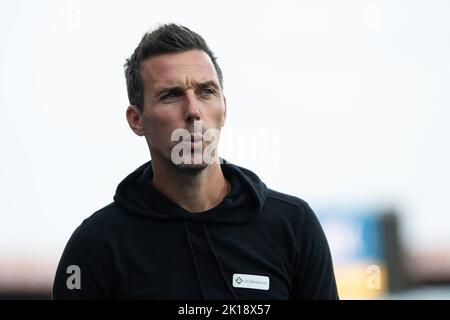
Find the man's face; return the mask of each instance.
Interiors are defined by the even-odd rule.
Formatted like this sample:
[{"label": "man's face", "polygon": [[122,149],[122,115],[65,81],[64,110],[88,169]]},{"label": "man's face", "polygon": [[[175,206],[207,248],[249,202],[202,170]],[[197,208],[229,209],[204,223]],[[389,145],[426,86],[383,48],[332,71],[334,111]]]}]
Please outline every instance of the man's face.
[{"label": "man's face", "polygon": [[[141,74],[144,90],[144,108],[141,115],[141,121],[153,160],[157,157],[173,162],[172,149],[180,142],[171,140],[172,133],[177,129],[183,129],[194,135],[194,131],[201,134],[195,140],[202,139],[202,135],[209,129],[219,129],[223,126],[226,115],[226,103],[220,87],[216,71],[210,58],[205,52],[198,50],[184,52],[171,54],[165,54],[144,60],[141,66]],[[188,158],[193,159],[194,153],[201,154],[210,142],[202,141],[193,144],[187,140],[187,146],[192,153]],[[202,165],[189,165],[190,168],[206,168],[202,161]],[[194,120],[197,126],[201,123],[201,133],[194,129]]]}]

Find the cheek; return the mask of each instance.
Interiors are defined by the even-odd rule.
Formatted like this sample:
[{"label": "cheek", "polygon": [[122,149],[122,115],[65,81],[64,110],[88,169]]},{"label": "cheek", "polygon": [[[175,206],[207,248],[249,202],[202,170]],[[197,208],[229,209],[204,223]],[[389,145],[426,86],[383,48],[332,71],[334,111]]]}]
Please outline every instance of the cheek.
[{"label": "cheek", "polygon": [[225,112],[225,110],[223,106],[220,109],[219,107],[216,113],[215,111],[214,118],[215,122],[220,126],[221,125],[224,118]]},{"label": "cheek", "polygon": [[156,144],[164,144],[171,143],[171,136],[172,132],[176,129],[174,126],[174,122],[166,115],[154,113],[152,114],[148,114],[144,116],[144,125],[146,133],[147,139],[151,141],[153,145]]}]

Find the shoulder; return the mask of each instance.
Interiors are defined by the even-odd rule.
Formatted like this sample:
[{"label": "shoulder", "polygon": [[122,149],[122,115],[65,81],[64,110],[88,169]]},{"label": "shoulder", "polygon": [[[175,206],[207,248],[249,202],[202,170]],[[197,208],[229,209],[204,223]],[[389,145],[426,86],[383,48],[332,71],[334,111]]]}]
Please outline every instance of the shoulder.
[{"label": "shoulder", "polygon": [[312,227],[314,229],[320,228],[320,224],[314,211],[311,207],[308,202],[301,198],[295,196],[269,189],[267,196],[265,210],[272,221],[277,220],[286,221],[297,230],[303,230],[303,233]]},{"label": "shoulder", "polygon": [[102,224],[108,221],[119,219],[121,215],[121,210],[117,205],[115,202],[113,202],[98,210],[93,213],[82,222],[91,225],[93,225]]},{"label": "shoulder", "polygon": [[112,235],[117,234],[116,235],[125,230],[132,228],[135,223],[140,223],[134,220],[139,220],[139,218],[125,213],[114,201],[106,206],[98,210],[82,221],[80,227],[86,229],[96,237],[100,239],[108,238]]},{"label": "shoulder", "polygon": [[286,214],[290,214],[296,216],[302,216],[309,215],[314,213],[310,206],[306,201],[301,198],[295,196],[280,192],[270,189],[268,189],[266,204],[271,210],[269,211],[280,211]]},{"label": "shoulder", "polygon": [[309,205],[308,204],[305,200],[304,200],[298,197],[270,189],[268,189],[268,194],[267,196],[268,200],[274,201],[280,203],[280,205],[283,205],[288,207],[299,208],[303,208]]}]

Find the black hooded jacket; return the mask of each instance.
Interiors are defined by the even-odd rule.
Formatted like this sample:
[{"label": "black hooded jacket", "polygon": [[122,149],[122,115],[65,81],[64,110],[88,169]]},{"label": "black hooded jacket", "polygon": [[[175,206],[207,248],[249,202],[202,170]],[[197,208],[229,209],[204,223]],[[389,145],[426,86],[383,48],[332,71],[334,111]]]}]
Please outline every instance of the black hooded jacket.
[{"label": "black hooded jacket", "polygon": [[98,211],[88,218],[75,230],[66,246],[57,269],[53,290],[53,299],[338,299],[330,251],[323,231],[314,213],[306,202],[298,198],[271,190],[251,171],[223,161],[221,165],[224,176],[231,182],[231,191],[218,206],[201,213],[191,213],[174,203],[152,186],[151,179],[153,174],[151,160],[134,171],[119,184],[113,203]]}]

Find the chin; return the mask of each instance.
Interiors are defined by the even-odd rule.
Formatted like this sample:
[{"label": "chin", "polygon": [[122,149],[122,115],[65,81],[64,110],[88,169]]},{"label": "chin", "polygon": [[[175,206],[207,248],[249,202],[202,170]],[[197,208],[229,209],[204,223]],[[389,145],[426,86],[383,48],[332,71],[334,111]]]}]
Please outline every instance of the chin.
[{"label": "chin", "polygon": [[181,163],[183,164],[175,165],[178,170],[188,174],[195,174],[199,173],[203,170],[207,168],[209,166],[207,163],[195,164],[187,164]]}]

